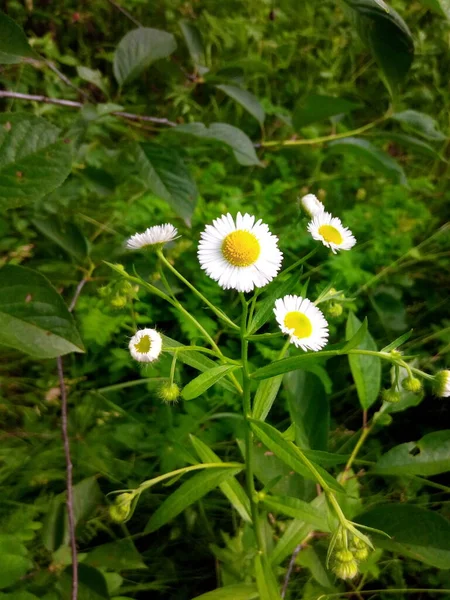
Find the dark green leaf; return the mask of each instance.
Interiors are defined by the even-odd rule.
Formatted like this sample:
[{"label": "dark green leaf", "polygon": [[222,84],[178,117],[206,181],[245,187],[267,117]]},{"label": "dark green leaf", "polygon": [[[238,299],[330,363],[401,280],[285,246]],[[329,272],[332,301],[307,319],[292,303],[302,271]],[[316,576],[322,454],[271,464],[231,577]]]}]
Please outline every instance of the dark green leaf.
[{"label": "dark green leaf", "polygon": [[53,358],[72,352],[83,352],[84,348],[76,328],[75,323],[62,298],[43,275],[24,267],[8,265],[0,269],[0,344],[14,348],[37,358]]},{"label": "dark green leaf", "polygon": [[217,140],[227,145],[231,148],[236,159],[241,165],[250,166],[256,165],[262,166],[256,154],[253,144],[246,134],[241,130],[235,127],[225,123],[213,123],[207,128],[204,123],[197,122],[178,126],[171,131],[189,134],[201,138],[209,140]]},{"label": "dark green leaf", "polygon": [[382,348],[381,352],[389,352],[398,348],[399,347],[406,341],[410,338],[413,332],[412,328],[411,330],[395,339],[395,340],[383,348]]},{"label": "dark green leaf", "polygon": [[263,555],[257,554],[255,558],[255,573],[257,586],[260,600],[280,600],[279,587],[271,565],[269,563],[265,554]]},{"label": "dark green leaf", "polygon": [[374,468],[374,472],[382,474],[395,475],[406,475],[431,476],[450,471],[450,430],[443,430],[430,433],[417,442],[412,442],[404,443],[394,447],[381,457],[376,464]]},{"label": "dark green leaf", "polygon": [[184,20],[180,20],[179,25],[189,51],[189,53],[195,65],[200,66],[205,64],[205,56],[204,47],[201,35],[197,27],[191,22]]},{"label": "dark green leaf", "polygon": [[276,398],[283,379],[283,375],[279,375],[279,376],[264,380],[259,383],[254,399],[252,416],[257,420],[264,421],[266,418]]},{"label": "dark green leaf", "polygon": [[230,85],[217,85],[216,87],[221,90],[226,94],[237,102],[262,125],[263,125],[265,118],[265,113],[263,108],[256,96],[244,89]]},{"label": "dark green leaf", "polygon": [[430,116],[414,110],[408,110],[393,114],[391,118],[396,121],[406,125],[406,127],[410,129],[425,138],[432,141],[444,141],[448,137],[440,131],[439,131],[437,122]]},{"label": "dark green leaf", "polygon": [[[78,568],[79,583],[78,592],[78,600],[107,600],[110,598],[107,587],[106,581],[104,575],[98,570],[90,566],[79,563]],[[62,598],[72,598],[72,567],[70,566],[64,570],[59,579],[58,586],[62,593]]]},{"label": "dark green leaf", "polygon": [[0,575],[0,589],[8,587],[20,580],[33,566],[32,562],[27,556],[28,552],[25,546],[12,536],[6,535],[0,535],[0,558],[1,562]]},{"label": "dark green leaf", "polygon": [[72,222],[64,222],[54,215],[50,215],[45,218],[35,219],[32,220],[33,225],[43,234],[64,250],[79,262],[83,262],[88,254],[88,244],[86,239],[78,227]]},{"label": "dark green leaf", "polygon": [[41,534],[43,545],[51,552],[55,552],[63,544],[65,533],[65,505],[60,496],[54,496],[49,504],[48,509],[44,518]]},{"label": "dark green leaf", "polygon": [[226,480],[236,475],[242,469],[234,467],[225,467],[221,468],[207,469],[201,472],[196,474],[186,481],[162,503],[149,520],[145,529],[145,533],[150,533],[158,529],[173,519],[189,506],[217,487]]},{"label": "dark green leaf", "polygon": [[0,64],[14,64],[20,62],[21,58],[26,57],[37,57],[30,46],[26,37],[22,29],[8,16],[4,13],[0,11]]},{"label": "dark green leaf", "polygon": [[364,139],[352,137],[348,137],[340,140],[335,140],[328,145],[329,152],[334,154],[339,153],[352,154],[383,174],[387,177],[391,178],[403,185],[407,185],[407,180],[404,172],[401,166],[388,154],[375,146],[368,141]]},{"label": "dark green leaf", "polygon": [[114,57],[113,69],[115,77],[120,86],[136,78],[152,63],[160,59],[170,56],[176,50],[176,42],[174,36],[167,32],[151,28],[141,27],[129,32],[122,38],[115,52]]},{"label": "dark green leaf", "polygon": [[259,595],[254,585],[246,584],[242,583],[242,584],[229,585],[206,593],[196,597],[192,600],[259,600]]},{"label": "dark green leaf", "polygon": [[432,146],[428,143],[416,137],[402,133],[390,132],[380,132],[373,135],[370,137],[381,140],[388,140],[396,143],[405,148],[408,152],[447,162],[445,158]]},{"label": "dark green leaf", "polygon": [[[351,370],[356,387],[360,404],[365,411],[375,402],[380,392],[381,382],[381,363],[379,357],[354,354],[352,354],[348,357]],[[350,340],[361,326],[359,319],[351,312],[349,312],[346,329],[346,338]],[[367,330],[362,341],[357,348],[367,350],[376,351],[377,347],[370,333]]]},{"label": "dark green leaf", "polygon": [[367,316],[362,323],[351,336],[349,340],[346,343],[343,349],[343,352],[348,351],[357,347],[363,342],[367,335],[368,329],[368,325]]},{"label": "dark green leaf", "polygon": [[312,123],[326,119],[336,115],[349,113],[351,111],[361,107],[361,105],[342,98],[331,96],[313,94],[309,96],[304,100],[298,102],[294,109],[292,120],[294,129],[298,131],[302,128]]},{"label": "dark green leaf", "polygon": [[201,374],[191,381],[183,388],[182,394],[183,400],[191,400],[201,395],[213,385],[229,373],[237,368],[237,365],[219,365]]},{"label": "dark green leaf", "polygon": [[142,143],[134,147],[134,154],[137,168],[144,182],[154,194],[167,202],[177,214],[181,216],[189,226],[195,208],[198,194],[197,188],[184,161],[176,151],[151,143]]},{"label": "dark green leaf", "polygon": [[[104,79],[101,71],[92,69],[84,66],[77,66],[77,73],[79,77],[83,80],[88,82],[92,84],[98,88],[107,96],[109,95],[108,85],[105,77]],[[119,107],[115,110],[121,110]]]},{"label": "dark green leaf", "polygon": [[441,569],[450,569],[450,522],[439,514],[410,504],[398,504],[390,503],[376,507],[357,517],[357,522],[370,527],[382,530],[392,537],[390,538],[372,536],[373,541],[382,548],[411,557]]},{"label": "dark green leaf", "polygon": [[278,512],[313,525],[315,529],[326,532],[330,531],[327,518],[323,511],[314,507],[311,503],[305,502],[299,499],[288,496],[281,497],[277,496],[266,495],[262,503],[272,512]]},{"label": "dark green leaf", "polygon": [[341,354],[341,350],[329,350],[327,351],[311,352],[275,361],[270,364],[256,370],[251,376],[253,379],[260,380],[265,379],[299,369],[307,368],[312,365],[320,364],[323,358],[335,357]]},{"label": "dark green leaf", "polygon": [[399,86],[405,78],[409,70],[414,57],[414,46],[411,34],[406,24],[397,12],[385,3],[378,0],[344,0],[352,10],[352,16],[358,32],[362,40],[366,45],[377,62],[385,82],[392,96],[395,96]]},{"label": "dark green leaf", "polygon": [[59,139],[60,130],[42,118],[16,113],[0,115],[0,146],[3,150],[0,154],[0,209],[14,208],[35,201],[56,188],[66,179],[70,172],[72,159],[70,145]]},{"label": "dark green leaf", "polygon": [[422,4],[427,7],[439,14],[446,17],[450,20],[450,0],[421,0]]},{"label": "dark green leaf", "polygon": [[400,288],[389,286],[381,286],[374,291],[371,297],[372,304],[384,328],[388,331],[392,331],[397,333],[405,330],[408,326],[406,319],[406,310],[404,302],[402,300],[402,292]]},{"label": "dark green leaf", "polygon": [[89,552],[83,563],[90,566],[104,569],[108,569],[119,572],[125,570],[147,569],[147,568],[141,556],[130,539],[123,539],[98,546]]}]

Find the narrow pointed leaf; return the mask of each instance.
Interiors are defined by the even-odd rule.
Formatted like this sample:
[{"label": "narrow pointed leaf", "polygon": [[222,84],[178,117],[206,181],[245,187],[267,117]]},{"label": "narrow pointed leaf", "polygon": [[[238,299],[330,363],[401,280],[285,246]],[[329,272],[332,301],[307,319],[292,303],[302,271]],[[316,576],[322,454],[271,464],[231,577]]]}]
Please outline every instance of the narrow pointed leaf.
[{"label": "narrow pointed leaf", "polygon": [[268,561],[266,555],[257,554],[255,558],[255,573],[257,586],[260,600],[281,600],[279,591],[279,587],[271,566]]},{"label": "narrow pointed leaf", "polygon": [[216,87],[233,99],[238,103],[262,125],[263,125],[265,118],[265,113],[263,108],[256,96],[244,89],[230,85],[217,85]]},{"label": "narrow pointed leaf", "polygon": [[182,394],[183,400],[190,400],[196,398],[202,394],[221,379],[234,370],[239,367],[236,365],[220,365],[209,370],[203,373],[191,381],[183,388]]},{"label": "narrow pointed leaf", "polygon": [[303,127],[315,122],[324,120],[336,115],[348,113],[362,106],[360,104],[338,97],[313,94],[298,102],[294,109],[292,120],[294,128],[297,132]]},{"label": "narrow pointed leaf", "polygon": [[326,532],[330,531],[327,517],[322,510],[315,508],[312,504],[296,498],[288,496],[276,496],[266,495],[262,503],[271,511],[278,512],[313,525],[315,529]]},{"label": "narrow pointed leaf", "polygon": [[0,64],[14,64],[20,62],[23,57],[37,57],[30,46],[23,30],[7,15],[0,11]]},{"label": "narrow pointed leaf", "polygon": [[235,584],[219,588],[196,597],[192,600],[259,600],[259,593],[254,585],[241,583],[243,584]]}]

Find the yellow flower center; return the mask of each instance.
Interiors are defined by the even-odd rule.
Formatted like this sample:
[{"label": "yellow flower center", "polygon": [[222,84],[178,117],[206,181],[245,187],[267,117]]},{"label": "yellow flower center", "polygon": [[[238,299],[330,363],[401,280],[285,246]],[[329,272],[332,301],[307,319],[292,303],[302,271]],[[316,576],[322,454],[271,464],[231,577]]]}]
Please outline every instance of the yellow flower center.
[{"label": "yellow flower center", "polygon": [[136,351],[140,353],[144,354],[148,353],[151,347],[151,341],[148,335],[144,335],[135,346]]},{"label": "yellow flower center", "polygon": [[310,319],[302,313],[295,311],[287,313],[284,319],[284,324],[288,329],[293,330],[293,334],[298,338],[306,338],[310,336],[313,330],[313,328]]},{"label": "yellow flower center", "polygon": [[329,243],[333,243],[339,245],[343,242],[343,238],[340,232],[334,227],[330,225],[322,225],[318,231],[325,241]]},{"label": "yellow flower center", "polygon": [[236,230],[227,235],[224,240],[222,246],[222,252],[225,259],[231,264],[238,267],[246,267],[255,263],[259,256],[261,249],[260,244],[255,235],[247,231],[241,230]]}]

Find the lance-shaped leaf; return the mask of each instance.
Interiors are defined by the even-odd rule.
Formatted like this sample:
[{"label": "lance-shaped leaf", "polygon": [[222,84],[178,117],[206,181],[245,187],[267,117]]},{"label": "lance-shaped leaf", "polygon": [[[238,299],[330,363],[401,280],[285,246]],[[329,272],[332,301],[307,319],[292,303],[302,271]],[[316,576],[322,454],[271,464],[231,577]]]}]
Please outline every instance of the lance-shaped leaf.
[{"label": "lance-shaped leaf", "polygon": [[30,46],[26,37],[22,29],[8,16],[4,13],[0,11],[0,64],[14,64],[20,62],[23,57],[37,57]]},{"label": "lance-shaped leaf", "polygon": [[222,91],[231,98],[235,100],[239,104],[261,124],[259,125],[263,125],[265,118],[265,113],[263,108],[256,96],[246,90],[232,85],[217,85],[216,87]]},{"label": "lance-shaped leaf", "polygon": [[62,298],[45,277],[36,271],[20,266],[7,265],[0,269],[0,343],[26,353],[36,358],[52,358],[72,352],[83,352],[84,348],[76,328],[75,323]]},{"label": "lance-shaped leaf", "polygon": [[257,586],[259,594],[259,600],[281,600],[278,583],[274,573],[266,555],[257,554],[255,558],[255,573]]},{"label": "lance-shaped leaf", "polygon": [[421,112],[409,109],[398,113],[394,113],[391,118],[396,121],[406,126],[406,128],[411,130],[431,141],[443,141],[448,137],[440,131],[436,122],[431,116]]},{"label": "lance-shaped leaf", "polygon": [[236,365],[220,365],[201,374],[191,381],[183,388],[182,394],[183,400],[190,400],[196,398],[205,392],[213,385],[219,381],[229,373],[239,367]]},{"label": "lance-shaped leaf", "polygon": [[241,583],[243,584],[235,584],[219,588],[196,597],[192,600],[259,600],[259,593],[254,585]]},{"label": "lance-shaped leaf", "polygon": [[327,517],[323,510],[317,508],[313,505],[298,498],[287,496],[278,496],[266,495],[262,503],[272,512],[281,513],[291,517],[311,524],[320,531],[328,532],[330,530]]},{"label": "lance-shaped leaf", "polygon": [[345,99],[331,96],[312,94],[305,99],[297,103],[294,109],[292,120],[294,128],[298,130],[312,123],[326,119],[339,114],[346,114],[362,106],[354,102],[349,101]]}]

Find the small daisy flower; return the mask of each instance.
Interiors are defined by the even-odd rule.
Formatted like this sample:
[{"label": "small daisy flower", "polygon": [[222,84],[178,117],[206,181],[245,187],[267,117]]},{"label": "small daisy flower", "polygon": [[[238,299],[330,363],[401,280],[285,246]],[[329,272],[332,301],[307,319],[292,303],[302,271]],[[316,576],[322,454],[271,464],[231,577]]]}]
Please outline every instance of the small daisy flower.
[{"label": "small daisy flower", "polygon": [[283,256],[278,247],[278,238],[270,233],[268,226],[259,219],[256,223],[253,215],[237,213],[236,222],[229,213],[213,221],[213,225],[207,225],[201,236],[198,252],[199,261],[202,269],[224,289],[234,289],[240,292],[250,292],[256,287],[260,288],[269,283],[277,274],[280,268]]},{"label": "small daisy flower", "polygon": [[129,238],[126,243],[126,248],[133,250],[137,250],[147,246],[162,245],[176,239],[179,231],[171,224],[164,224],[151,227],[146,229],[146,231],[142,233],[137,233]]},{"label": "small daisy flower", "polygon": [[139,362],[153,362],[159,357],[162,347],[162,337],[156,330],[147,328],[138,331],[131,339],[129,343],[129,349],[132,357]]},{"label": "small daisy flower", "polygon": [[313,194],[307,194],[301,198],[301,204],[305,212],[311,217],[313,217],[325,211],[325,207],[322,202],[319,201],[317,197]]},{"label": "small daisy flower", "polygon": [[314,215],[312,220],[308,226],[308,230],[314,239],[321,241],[326,246],[330,248],[334,254],[338,250],[349,250],[356,244],[356,240],[349,229],[343,226],[340,219],[327,212],[323,212]]},{"label": "small daisy flower", "polygon": [[435,386],[435,392],[437,396],[442,397],[450,397],[450,370],[442,370],[436,374],[434,382]]},{"label": "small daisy flower", "polygon": [[310,350],[315,351],[319,351],[327,344],[329,332],[328,331],[328,324],[322,312],[308,299],[293,295],[288,295],[276,300],[274,311],[276,319],[283,333],[289,334],[291,343],[305,351]]}]

